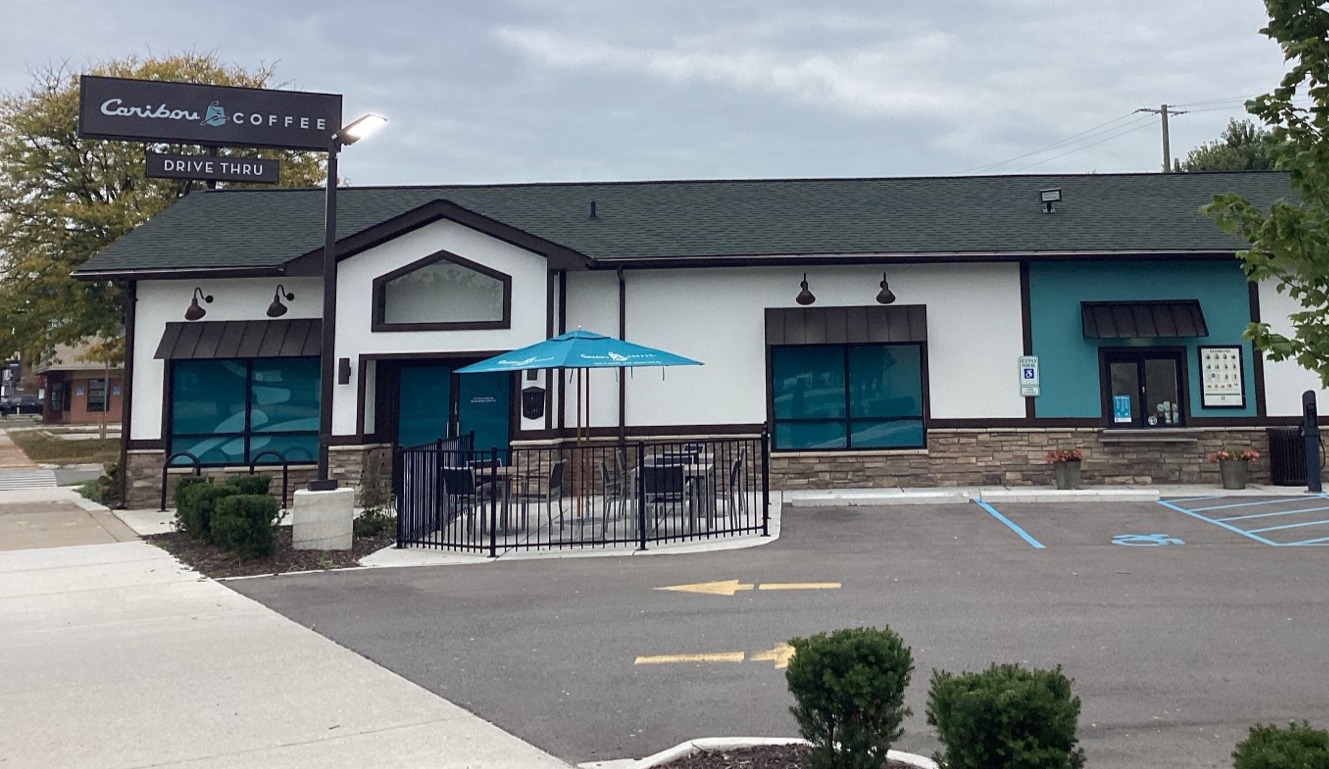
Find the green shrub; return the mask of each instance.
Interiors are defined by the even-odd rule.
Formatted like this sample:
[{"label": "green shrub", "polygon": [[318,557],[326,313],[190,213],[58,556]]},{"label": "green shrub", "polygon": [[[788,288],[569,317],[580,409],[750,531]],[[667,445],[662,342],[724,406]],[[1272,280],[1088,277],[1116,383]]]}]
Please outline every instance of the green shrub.
[{"label": "green shrub", "polygon": [[1080,709],[1080,699],[1071,696],[1071,680],[1062,674],[1060,666],[1053,670],[1025,669],[1013,664],[993,665],[983,672],[956,675],[934,669],[926,712],[928,725],[936,727],[943,749],[933,757],[943,769],[1076,769],[1084,765],[1084,751],[1077,747],[1077,722]]},{"label": "green shrub", "polygon": [[1307,721],[1297,725],[1294,721],[1285,729],[1272,725],[1268,726],[1257,724],[1251,728],[1247,739],[1238,744],[1232,755],[1235,769],[1329,769],[1329,731],[1312,728]]},{"label": "green shrub", "polygon": [[247,495],[259,495],[268,494],[273,476],[262,474],[254,475],[235,475],[227,478],[226,484],[239,489],[239,493]]},{"label": "green shrub", "polygon": [[175,521],[176,528],[194,538],[210,542],[214,541],[211,524],[218,500],[239,494],[239,488],[228,484],[215,484],[208,479],[201,482],[182,483],[177,489],[176,497],[177,509]]},{"label": "green shrub", "polygon": [[376,537],[395,532],[395,517],[388,511],[381,507],[366,507],[355,519],[353,523],[353,532],[355,537]]},{"label": "green shrub", "polygon": [[119,462],[110,462],[103,465],[103,474],[96,481],[96,501],[108,507],[118,507],[122,505],[121,492],[121,474]]},{"label": "green shrub", "polygon": [[211,521],[211,535],[214,543],[244,559],[271,556],[275,551],[276,534],[275,530],[280,514],[278,503],[273,497],[263,494],[233,494],[218,500]]},{"label": "green shrub", "polygon": [[795,652],[786,671],[787,684],[798,705],[789,710],[797,720],[802,736],[814,745],[808,762],[812,769],[880,769],[891,745],[902,733],[901,722],[911,712],[902,703],[913,669],[911,651],[891,629],[857,628],[790,640]]}]

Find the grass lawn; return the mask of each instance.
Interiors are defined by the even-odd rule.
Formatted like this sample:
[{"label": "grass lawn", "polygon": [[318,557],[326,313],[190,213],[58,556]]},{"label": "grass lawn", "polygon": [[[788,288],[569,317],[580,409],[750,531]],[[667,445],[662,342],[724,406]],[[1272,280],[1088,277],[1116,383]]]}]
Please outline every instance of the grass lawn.
[{"label": "grass lawn", "polygon": [[65,440],[42,435],[39,430],[12,430],[7,434],[32,461],[39,463],[66,464],[103,463],[118,461],[119,453],[119,438],[110,438],[103,440],[93,438],[82,440]]}]

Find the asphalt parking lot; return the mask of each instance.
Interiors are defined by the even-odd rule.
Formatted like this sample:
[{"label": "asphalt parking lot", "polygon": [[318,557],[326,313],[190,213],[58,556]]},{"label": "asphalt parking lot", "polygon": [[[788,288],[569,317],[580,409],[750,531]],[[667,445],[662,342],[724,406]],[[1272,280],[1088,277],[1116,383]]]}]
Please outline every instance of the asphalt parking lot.
[{"label": "asphalt parking lot", "polygon": [[[1284,500],[1240,507],[1253,499],[1209,497],[1159,503],[961,504],[787,510],[780,540],[755,549],[691,555],[504,560],[482,565],[363,570],[236,581],[226,584],[572,763],[646,755],[688,739],[705,736],[785,736],[797,734],[779,664],[781,643],[792,637],[848,626],[891,625],[912,647],[917,670],[906,699],[915,711],[897,748],[928,755],[938,746],[922,718],[930,669],[970,670],[1009,660],[1040,666],[1063,665],[1083,702],[1079,733],[1091,766],[1107,768],[1230,766],[1229,754],[1252,723],[1308,718],[1320,726],[1329,707],[1329,549],[1329,499],[1290,495]],[[700,584],[689,592],[659,588]]]}]

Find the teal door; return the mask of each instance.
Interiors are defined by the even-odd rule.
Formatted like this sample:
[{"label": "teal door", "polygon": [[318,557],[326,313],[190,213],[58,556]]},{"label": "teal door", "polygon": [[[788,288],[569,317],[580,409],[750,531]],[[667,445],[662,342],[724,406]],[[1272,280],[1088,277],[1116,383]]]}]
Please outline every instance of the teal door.
[{"label": "teal door", "polygon": [[443,364],[411,365],[401,366],[398,407],[398,446],[414,446],[435,441],[449,436],[449,427],[452,410],[452,366]]},{"label": "teal door", "polygon": [[505,454],[509,440],[511,418],[510,409],[510,373],[455,375],[454,370],[465,362],[449,363],[405,363],[400,366],[397,421],[397,443],[402,446],[413,446],[474,431],[476,451],[487,451],[495,447]]},{"label": "teal door", "polygon": [[509,438],[510,414],[510,373],[495,373],[459,375],[458,420],[460,433],[475,431],[474,447],[478,451],[488,451],[496,446],[500,451],[500,457],[505,457]]}]

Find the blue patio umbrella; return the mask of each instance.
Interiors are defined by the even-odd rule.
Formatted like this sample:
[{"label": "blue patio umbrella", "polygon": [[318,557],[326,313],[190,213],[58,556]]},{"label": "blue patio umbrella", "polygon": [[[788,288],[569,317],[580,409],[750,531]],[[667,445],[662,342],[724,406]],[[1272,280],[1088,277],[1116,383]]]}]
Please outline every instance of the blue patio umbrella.
[{"label": "blue patio umbrella", "polygon": [[[702,365],[701,362],[661,350],[579,329],[457,369],[458,374],[483,373],[540,369],[575,369],[577,373],[577,416],[576,437],[579,445],[582,437],[582,373],[584,369],[607,368],[662,367],[680,365]],[[574,465],[574,485],[580,489],[585,477],[585,470]],[[589,390],[586,402],[586,418],[589,423]],[[581,495],[577,503],[580,512]]]},{"label": "blue patio umbrella", "polygon": [[555,368],[566,369],[603,368],[659,367],[681,365],[702,365],[700,362],[662,350],[628,342],[581,329],[578,329],[523,348],[504,353],[457,370],[461,374]]}]

